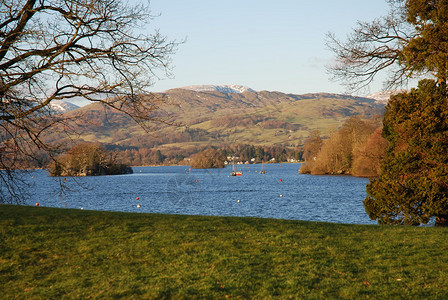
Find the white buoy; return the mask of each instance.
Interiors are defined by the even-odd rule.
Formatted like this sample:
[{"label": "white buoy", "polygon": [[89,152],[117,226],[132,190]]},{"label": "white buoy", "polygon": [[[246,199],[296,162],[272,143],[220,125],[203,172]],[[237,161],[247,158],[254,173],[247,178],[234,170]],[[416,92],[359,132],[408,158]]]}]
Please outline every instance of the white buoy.
[{"label": "white buoy", "polygon": [[283,197],[282,193],[281,195],[280,193],[280,197]]},{"label": "white buoy", "polygon": [[137,208],[140,208],[142,206],[139,204],[137,204]]},{"label": "white buoy", "polygon": [[237,203],[240,203],[241,202],[239,198],[237,201]]}]

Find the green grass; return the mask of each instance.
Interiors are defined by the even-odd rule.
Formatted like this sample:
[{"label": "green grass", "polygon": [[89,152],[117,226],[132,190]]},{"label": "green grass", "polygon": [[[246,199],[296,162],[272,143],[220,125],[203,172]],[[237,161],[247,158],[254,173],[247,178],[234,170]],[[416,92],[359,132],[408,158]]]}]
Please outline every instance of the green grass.
[{"label": "green grass", "polygon": [[[192,129],[202,129],[207,131],[212,135],[218,133],[224,135],[215,140],[206,136],[205,140],[199,143],[202,147],[213,145],[218,146],[224,143],[239,143],[270,146],[275,143],[287,146],[302,145],[312,131],[319,130],[322,136],[327,137],[343,125],[345,120],[352,115],[366,114],[381,114],[382,110],[377,105],[361,103],[355,98],[340,99],[336,96],[317,94],[311,99],[294,100],[286,94],[264,92],[258,95],[252,95],[200,93],[183,90],[169,92],[170,104],[162,105],[157,115],[171,118],[175,123],[185,125]],[[166,136],[175,136],[180,132],[185,130],[185,126],[161,126],[161,124],[153,124],[152,135],[148,138],[147,131],[143,130],[133,119],[115,111],[108,109],[106,114],[105,108],[98,103],[94,103],[67,114],[72,117],[79,113],[84,115],[83,120],[78,120],[77,125],[71,124],[79,131],[71,138],[110,144],[118,144],[122,146],[131,146],[142,147],[142,142],[151,144],[156,141],[160,148],[168,149]],[[237,118],[241,120],[258,120],[267,119],[287,122],[298,126],[296,130],[279,134],[282,128],[278,128],[270,130],[263,127],[263,122],[237,122],[225,125],[218,121],[224,117]],[[46,134],[46,139],[57,141],[66,141],[67,136],[56,132]],[[184,137],[186,143],[190,138]],[[93,123],[87,120],[96,120]]]},{"label": "green grass", "polygon": [[189,298],[280,298],[399,299],[445,299],[448,295],[448,228],[428,228],[350,225],[252,218],[209,217],[118,213],[0,205],[0,299],[79,298],[178,298],[182,296]]}]

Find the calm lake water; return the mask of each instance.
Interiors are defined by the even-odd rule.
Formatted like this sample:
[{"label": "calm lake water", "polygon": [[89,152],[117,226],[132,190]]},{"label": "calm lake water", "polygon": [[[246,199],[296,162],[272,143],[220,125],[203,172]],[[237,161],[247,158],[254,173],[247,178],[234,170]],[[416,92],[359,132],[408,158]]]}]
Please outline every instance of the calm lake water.
[{"label": "calm lake water", "polygon": [[[33,205],[37,202],[42,206],[95,210],[176,214],[229,216],[248,216],[268,218],[303,220],[358,224],[377,224],[370,220],[365,212],[362,202],[366,196],[365,188],[368,179],[345,176],[317,176],[298,174],[299,164],[290,164],[264,164],[265,174],[260,174],[261,165],[241,165],[237,168],[243,172],[243,176],[231,177],[231,166],[222,169],[190,170],[188,166],[160,167],[135,167],[132,175],[88,177],[60,179],[48,177],[46,171],[37,170],[28,175],[28,180],[33,184],[27,201],[27,205]],[[71,189],[60,194],[60,183],[63,183]]]}]

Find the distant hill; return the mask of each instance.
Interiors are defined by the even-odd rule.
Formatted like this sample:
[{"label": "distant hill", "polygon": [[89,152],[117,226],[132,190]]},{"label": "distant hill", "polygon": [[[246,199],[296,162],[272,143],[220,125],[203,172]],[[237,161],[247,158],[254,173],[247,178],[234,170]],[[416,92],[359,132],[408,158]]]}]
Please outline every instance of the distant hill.
[{"label": "distant hill", "polygon": [[248,87],[239,85],[194,85],[192,86],[188,86],[180,88],[181,89],[190,90],[198,92],[210,91],[221,92],[226,94],[231,93],[241,93],[247,91],[255,92],[256,91]]},{"label": "distant hill", "polygon": [[368,98],[375,99],[378,104],[387,105],[388,102],[391,95],[395,95],[399,93],[406,91],[404,90],[391,90],[387,91],[383,91],[370,94],[365,97]]},{"label": "distant hill", "polygon": [[53,100],[50,104],[50,109],[55,112],[58,113],[65,113],[79,108],[79,106],[69,102],[61,100]]},{"label": "distant hill", "polygon": [[[111,110],[98,103],[91,104],[67,113],[69,117],[78,114],[84,117],[75,126],[79,134],[69,138],[75,141],[95,141],[123,147],[146,147],[162,149],[184,149],[229,143],[236,144],[271,145],[297,146],[303,144],[312,131],[320,130],[323,135],[328,135],[338,129],[346,119],[354,115],[369,117],[382,114],[385,106],[377,103],[374,99],[337,94],[319,93],[298,95],[278,92],[262,91],[258,92],[246,87],[236,86],[194,86],[173,89],[157,94],[168,102],[157,113],[157,117],[168,118],[180,124],[180,126],[168,126],[154,123],[153,134],[148,134],[126,115]],[[64,137],[53,133],[47,139],[61,141]]]}]

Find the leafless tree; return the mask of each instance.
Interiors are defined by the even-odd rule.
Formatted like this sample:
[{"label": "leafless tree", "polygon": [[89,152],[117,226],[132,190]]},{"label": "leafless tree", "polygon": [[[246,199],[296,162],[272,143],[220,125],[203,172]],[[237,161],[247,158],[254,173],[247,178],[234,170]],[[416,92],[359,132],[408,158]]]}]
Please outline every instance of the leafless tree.
[{"label": "leafless tree", "polygon": [[0,168],[6,171],[0,174],[1,190],[0,202],[5,201],[7,195],[14,195],[16,178],[14,169],[17,163],[17,157],[33,157],[37,148],[50,154],[57,148],[41,139],[44,131],[64,128],[58,124],[67,121],[51,112],[51,103],[55,100],[83,97],[93,102],[101,102],[106,106],[124,112],[144,126],[146,121],[157,120],[155,116],[148,113],[157,109],[158,102],[148,91],[154,79],[170,74],[170,58],[175,52],[180,42],[169,40],[156,30],[149,33],[148,25],[152,19],[149,8],[149,3],[140,3],[133,5],[124,0],[0,0]]},{"label": "leafless tree", "polygon": [[332,33],[327,34],[327,47],[334,52],[336,60],[334,64],[327,67],[328,72],[332,75],[334,80],[343,82],[349,92],[359,91],[367,87],[379,73],[386,71],[388,80],[385,83],[385,89],[390,89],[405,85],[414,75],[419,75],[404,61],[403,50],[417,34],[412,26],[407,22],[406,18],[405,1],[401,0],[387,0],[390,7],[390,11],[388,15],[370,22],[366,22],[358,21],[357,25],[347,37],[345,41],[340,40]]}]

